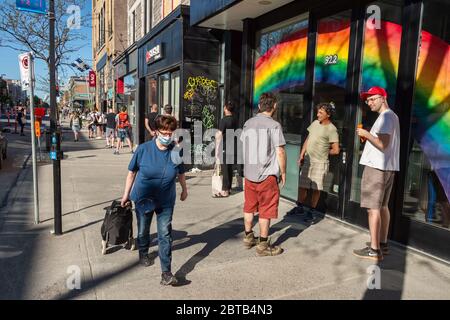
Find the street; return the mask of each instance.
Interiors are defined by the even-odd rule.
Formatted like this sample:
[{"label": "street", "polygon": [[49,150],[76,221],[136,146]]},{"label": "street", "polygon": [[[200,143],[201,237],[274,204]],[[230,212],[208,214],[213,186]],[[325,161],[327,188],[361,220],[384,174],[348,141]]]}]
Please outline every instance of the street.
[{"label": "street", "polygon": [[[174,300],[193,299],[423,299],[450,299],[450,266],[393,243],[390,254],[377,266],[353,256],[351,252],[368,240],[368,232],[326,216],[313,226],[306,225],[297,217],[289,217],[284,215],[294,204],[286,200],[280,202],[279,218],[273,222],[271,229],[272,242],[283,247],[286,252],[276,257],[257,257],[254,249],[248,250],[243,247],[243,192],[234,192],[230,198],[216,199],[211,197],[211,172],[187,173],[189,198],[182,203],[177,199],[173,223],[173,252],[172,271],[181,281],[178,287],[164,287],[160,285],[160,267],[157,251],[155,219],[151,226],[152,242],[151,251],[155,259],[154,265],[147,268],[138,265],[138,251],[128,251],[119,247],[110,249],[108,255],[102,255],[100,229],[105,212],[103,208],[122,195],[130,154],[127,148],[118,156],[105,147],[105,140],[87,140],[87,131],[83,130],[80,142],[74,143],[71,131],[65,131],[62,147],[65,157],[62,163],[62,188],[63,236],[51,235],[53,227],[53,209],[52,164],[47,160],[38,164],[40,213],[41,224],[34,225],[32,176],[29,131],[26,137],[9,134],[10,146],[6,168],[0,171],[0,199],[5,198],[0,213],[0,299],[87,299],[91,300],[116,299]],[[381,288],[370,289],[368,282],[373,270],[380,270]],[[78,287],[73,277],[79,270],[81,277]]]}]

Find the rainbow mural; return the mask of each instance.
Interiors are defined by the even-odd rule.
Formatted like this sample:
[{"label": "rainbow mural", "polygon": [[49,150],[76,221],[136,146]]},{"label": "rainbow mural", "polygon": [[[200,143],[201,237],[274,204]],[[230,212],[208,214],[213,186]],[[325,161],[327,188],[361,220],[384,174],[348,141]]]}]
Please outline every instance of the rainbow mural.
[{"label": "rainbow mural", "polygon": [[340,21],[323,21],[319,22],[316,48],[315,77],[315,82],[320,83],[325,83],[334,85],[345,88],[346,84],[346,80],[349,50],[350,30],[350,20],[342,20]]},{"label": "rainbow mural", "polygon": [[255,65],[254,88],[254,100],[256,105],[261,94],[265,92],[278,91],[291,87],[304,84],[305,80],[306,53],[307,51],[307,28],[298,31],[290,35],[290,36],[271,48],[263,55],[258,59]]},{"label": "rainbow mural", "polygon": [[385,21],[381,21],[381,29],[373,29],[366,26],[365,34],[363,56],[362,91],[367,91],[370,87],[377,86],[385,88],[388,93],[389,103],[393,104],[395,101],[395,96],[401,41],[402,29],[401,25]]},{"label": "rainbow mural", "polygon": [[[418,122],[413,127],[415,140],[419,141],[422,150],[430,162],[441,182],[447,196],[450,200],[450,49],[448,44],[441,39],[424,31],[422,35],[422,41],[418,65],[413,113]],[[292,35],[271,48],[257,60],[255,67],[254,94],[254,103],[256,104],[261,94],[267,91],[279,91],[293,86],[305,84],[305,71],[307,40],[307,29],[302,29]],[[385,88],[389,95],[389,101],[392,106],[395,101],[396,87],[401,42],[402,26],[392,22],[382,21],[380,30],[366,27],[363,54],[362,90],[366,90],[373,86],[380,86]],[[349,25],[345,23],[331,31],[329,25],[320,23],[317,44],[317,54],[315,76],[316,82],[323,82],[343,87],[345,86],[348,54]],[[324,56],[338,54],[338,64],[324,66]]]},{"label": "rainbow mural", "polygon": [[442,185],[448,199],[450,199],[450,46],[443,40],[423,30],[420,52],[417,69],[417,76],[413,112],[413,116],[418,120],[413,129],[414,138],[417,140],[436,173]]}]

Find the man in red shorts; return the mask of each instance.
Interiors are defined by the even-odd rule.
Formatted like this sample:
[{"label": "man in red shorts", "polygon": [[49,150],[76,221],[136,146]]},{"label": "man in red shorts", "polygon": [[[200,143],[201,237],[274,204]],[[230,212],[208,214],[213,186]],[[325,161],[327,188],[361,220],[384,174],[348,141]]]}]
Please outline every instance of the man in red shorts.
[{"label": "man in red shorts", "polygon": [[[280,191],[278,184],[281,180],[281,189],[284,185],[286,180],[286,163],[285,142],[281,125],[272,118],[276,110],[276,97],[270,93],[263,93],[259,100],[259,113],[245,123],[241,137],[243,144],[245,186],[244,191],[245,198],[244,211],[244,220],[245,230],[244,245],[249,249],[256,245],[256,252],[258,256],[272,256],[281,254],[283,250],[277,246],[272,246],[268,238],[269,234],[270,220],[278,218],[278,207]],[[253,233],[253,218],[256,213],[259,213],[259,220],[260,236],[258,242]]]}]

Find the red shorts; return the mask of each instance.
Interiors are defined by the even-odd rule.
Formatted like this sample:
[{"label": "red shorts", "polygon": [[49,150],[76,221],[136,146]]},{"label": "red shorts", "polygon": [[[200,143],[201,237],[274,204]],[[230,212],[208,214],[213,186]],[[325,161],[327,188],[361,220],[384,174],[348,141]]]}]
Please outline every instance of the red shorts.
[{"label": "red shorts", "polygon": [[245,178],[245,183],[244,196],[245,194],[244,211],[246,213],[254,213],[259,212],[260,218],[267,219],[274,219],[278,218],[278,208],[280,192],[279,189],[277,179],[275,176],[269,176],[267,179],[259,183],[252,182],[246,179]]}]

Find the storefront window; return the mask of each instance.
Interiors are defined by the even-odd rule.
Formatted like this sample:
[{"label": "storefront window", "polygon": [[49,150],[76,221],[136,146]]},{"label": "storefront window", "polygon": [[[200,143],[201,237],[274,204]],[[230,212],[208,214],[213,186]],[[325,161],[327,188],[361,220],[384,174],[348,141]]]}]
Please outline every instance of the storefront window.
[{"label": "storefront window", "polygon": [[450,222],[450,207],[449,203],[450,193],[450,45],[450,22],[448,14],[450,10],[450,4],[442,1],[425,1],[424,6],[420,47],[417,64],[417,70],[414,99],[412,114],[411,139],[411,149],[409,153],[403,212],[405,216],[437,226],[449,228]]},{"label": "storefront window", "polygon": [[145,110],[146,113],[149,113],[150,111],[151,106],[155,103],[157,104],[158,103],[157,98],[157,81],[156,79],[152,77],[153,78],[147,78],[147,102],[148,102],[146,107]]},{"label": "storefront window", "polygon": [[261,33],[259,39],[259,46],[256,52],[256,58],[254,82],[254,111],[257,112],[257,105],[260,95],[265,92],[273,92],[278,94],[279,99],[278,103],[277,120],[281,123],[286,138],[289,142],[300,143],[301,124],[303,123],[304,105],[303,106],[306,61],[307,41],[308,20],[302,19],[283,26],[271,28],[272,29]]},{"label": "storefront window", "polygon": [[178,121],[179,119],[180,99],[180,93],[181,95],[180,86],[180,72],[178,71],[171,74],[171,103],[173,110],[173,114],[172,114]]},{"label": "storefront window", "polygon": [[[388,104],[395,110],[394,104],[395,100],[397,78],[402,32],[401,20],[402,14],[402,5],[401,1],[378,1],[368,5],[364,37],[363,60],[361,79],[361,90],[365,91],[374,86],[384,87],[388,94]],[[363,166],[359,165],[360,157],[364,148],[364,144],[360,142],[359,138],[355,133],[352,176],[351,201],[360,203],[360,192],[361,188],[360,183],[362,175]],[[369,131],[379,114],[370,111],[367,105],[361,101],[357,113],[356,119],[357,123],[361,125]],[[373,15],[374,13],[371,8],[379,9],[381,20],[378,26]]]},{"label": "storefront window", "polygon": [[[346,87],[348,58],[349,54],[350,32],[350,23],[351,11],[349,10],[319,20],[318,27],[315,62],[315,78],[314,105],[323,102],[334,102],[336,111],[331,120],[338,130],[341,146],[342,144],[342,130],[344,126]],[[335,198],[327,197],[328,203],[327,207],[332,208],[337,206],[337,196],[339,192],[339,185],[340,181],[339,176],[340,160],[339,156],[330,156],[330,169],[324,184],[324,191],[336,196]],[[316,118],[316,110],[314,110],[313,117]]]},{"label": "storefront window", "polygon": [[127,109],[130,118],[131,124],[132,124],[134,128],[136,124],[136,76],[137,78],[136,72],[125,77],[124,78],[124,104]]},{"label": "storefront window", "polygon": [[160,113],[163,114],[163,107],[168,104],[169,104],[170,100],[170,76],[167,72],[167,74],[164,74],[159,77],[160,85],[159,90],[160,88],[160,106],[159,104],[160,109]]}]

